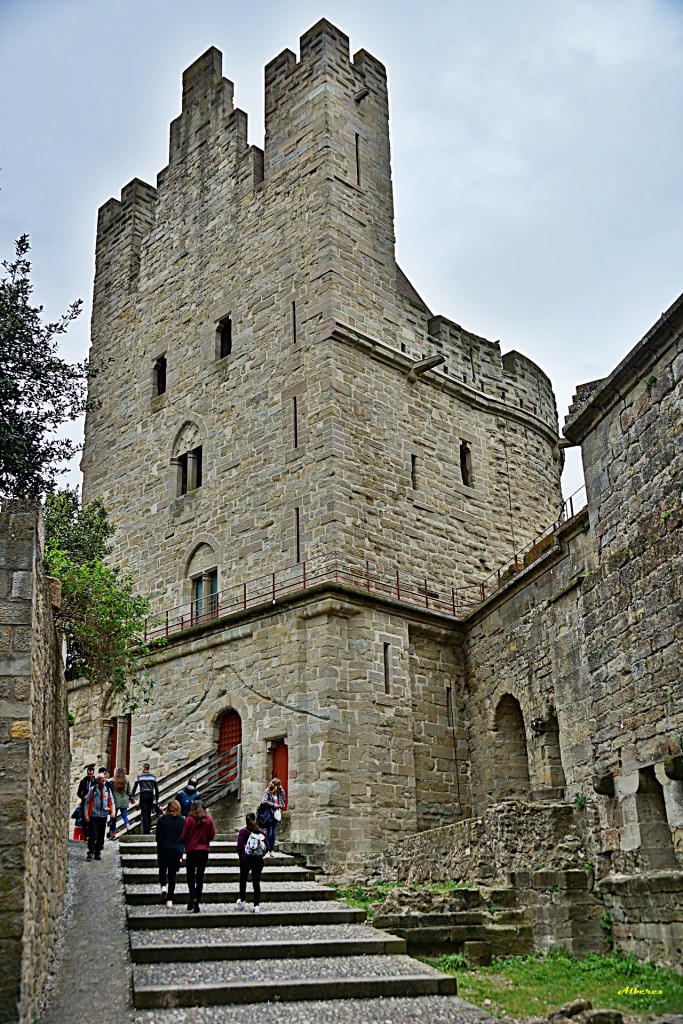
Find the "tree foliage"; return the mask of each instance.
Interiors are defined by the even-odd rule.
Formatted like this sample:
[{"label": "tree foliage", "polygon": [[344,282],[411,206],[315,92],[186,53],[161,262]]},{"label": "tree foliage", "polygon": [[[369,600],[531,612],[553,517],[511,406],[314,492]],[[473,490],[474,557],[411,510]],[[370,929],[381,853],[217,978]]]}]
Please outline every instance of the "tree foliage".
[{"label": "tree foliage", "polygon": [[75,420],[86,408],[87,366],[85,362],[69,364],[58,355],[58,339],[82,310],[81,299],[72,304],[58,321],[42,323],[43,307],[31,305],[32,285],[30,279],[31,265],[27,258],[30,247],[28,237],[24,235],[17,240],[14,261],[1,264],[6,273],[0,280],[0,494],[21,498],[36,497],[53,489],[61,465],[79,449],[73,440],[55,437],[54,432],[61,424]]},{"label": "tree foliage", "polygon": [[144,651],[144,628],[149,606],[148,599],[134,594],[133,578],[104,563],[108,551],[107,541],[113,532],[104,505],[98,500],[81,508],[76,491],[68,489],[47,497],[45,507],[45,555],[46,571],[61,581],[61,606],[56,615],[56,624],[67,640],[67,678],[87,677],[91,683],[111,688],[120,695],[132,711],[147,698],[151,681],[141,661]]}]

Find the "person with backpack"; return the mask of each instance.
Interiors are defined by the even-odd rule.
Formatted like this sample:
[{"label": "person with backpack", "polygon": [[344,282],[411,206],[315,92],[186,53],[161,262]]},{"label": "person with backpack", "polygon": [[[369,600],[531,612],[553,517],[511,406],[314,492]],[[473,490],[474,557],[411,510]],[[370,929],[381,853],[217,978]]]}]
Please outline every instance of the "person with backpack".
[{"label": "person with backpack", "polygon": [[197,778],[191,777],[185,787],[177,793],[174,799],[180,804],[182,813],[185,818],[189,815],[192,804],[196,800],[202,800],[202,797],[197,788]]},{"label": "person with backpack", "polygon": [[211,842],[215,837],[216,832],[212,818],[208,814],[202,801],[197,799],[193,803],[182,830],[182,841],[186,854],[186,865],[189,894],[188,910],[196,913],[200,913],[200,902],[203,889],[204,875],[208,860]]},{"label": "person with backpack", "polygon": [[246,888],[249,875],[251,872],[254,897],[253,912],[259,912],[260,898],[260,880],[266,854],[268,850],[267,841],[265,833],[259,826],[254,813],[248,813],[246,817],[246,826],[239,831],[237,839],[237,850],[240,863],[240,888],[239,897],[236,903],[236,909],[241,910],[246,909]]},{"label": "person with backpack", "polygon": [[184,852],[182,836],[186,818],[182,816],[180,804],[177,800],[169,800],[165,812],[159,819],[156,826],[156,839],[161,901],[168,909],[172,909],[177,874]]},{"label": "person with backpack", "polygon": [[269,853],[273,853],[275,844],[278,825],[282,817],[282,811],[286,806],[286,793],[279,778],[274,777],[263,793],[262,800],[257,812],[258,824],[265,829]]}]

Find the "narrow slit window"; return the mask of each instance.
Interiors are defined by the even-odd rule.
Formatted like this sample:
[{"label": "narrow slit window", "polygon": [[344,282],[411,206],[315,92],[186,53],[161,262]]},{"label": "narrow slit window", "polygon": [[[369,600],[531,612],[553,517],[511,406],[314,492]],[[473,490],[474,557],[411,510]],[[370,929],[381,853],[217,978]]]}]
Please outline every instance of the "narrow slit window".
[{"label": "narrow slit window", "polygon": [[451,687],[447,687],[446,692],[447,724],[449,728],[454,728],[455,724],[455,719],[453,697],[453,692]]},{"label": "narrow slit window", "polygon": [[293,433],[294,449],[298,448],[298,404],[297,399],[295,396],[293,399]]},{"label": "narrow slit window", "polygon": [[293,344],[297,344],[297,325],[296,306],[296,302],[292,301],[291,305],[292,327],[292,332]]},{"label": "narrow slit window", "polygon": [[383,645],[383,662],[384,684],[384,688],[385,694],[391,694],[391,649],[390,644],[385,642]]},{"label": "narrow slit window", "polygon": [[167,382],[167,360],[165,355],[161,355],[154,363],[154,386],[155,398],[166,392]]},{"label": "narrow slit window", "polygon": [[418,485],[418,459],[417,455],[413,454],[411,456],[411,484],[413,489],[417,489]]},{"label": "narrow slit window", "polygon": [[301,560],[301,546],[300,523],[300,510],[297,506],[294,510],[295,543],[295,558],[297,565]]},{"label": "narrow slit window", "polygon": [[357,186],[361,187],[361,170],[360,147],[360,137],[359,133],[355,133],[355,150],[356,172]]},{"label": "narrow slit window", "polygon": [[231,317],[229,316],[221,320],[217,329],[217,340],[218,358],[223,359],[232,352],[232,324]]},{"label": "narrow slit window", "polygon": [[473,486],[472,473],[472,458],[470,446],[466,441],[462,441],[460,445],[460,463],[461,477],[463,485],[469,487]]}]

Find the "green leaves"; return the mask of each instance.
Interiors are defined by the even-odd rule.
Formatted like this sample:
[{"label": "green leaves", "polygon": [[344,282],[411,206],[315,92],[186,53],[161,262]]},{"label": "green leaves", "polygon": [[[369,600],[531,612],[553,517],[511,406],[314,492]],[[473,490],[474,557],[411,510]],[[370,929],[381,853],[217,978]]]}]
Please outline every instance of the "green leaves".
[{"label": "green leaves", "polygon": [[45,557],[46,571],[61,581],[61,606],[56,615],[56,624],[67,640],[67,679],[87,677],[92,684],[113,688],[114,692],[121,695],[129,710],[133,711],[148,698],[153,680],[139,662],[145,650],[144,627],[149,608],[148,599],[135,594],[133,576],[123,574],[103,562],[108,550],[106,542],[113,532],[104,506],[99,500],[81,508],[77,493],[68,489],[47,499],[45,509]]},{"label": "green leaves", "polygon": [[16,242],[15,261],[2,263],[7,275],[0,280],[0,495],[25,498],[37,497],[53,488],[60,466],[79,449],[74,441],[54,437],[54,432],[61,424],[74,420],[84,412],[86,404],[87,362],[70,364],[58,356],[58,338],[81,312],[82,301],[75,301],[58,321],[42,323],[42,307],[31,306],[30,262],[26,258],[30,247],[27,235],[23,235]]}]

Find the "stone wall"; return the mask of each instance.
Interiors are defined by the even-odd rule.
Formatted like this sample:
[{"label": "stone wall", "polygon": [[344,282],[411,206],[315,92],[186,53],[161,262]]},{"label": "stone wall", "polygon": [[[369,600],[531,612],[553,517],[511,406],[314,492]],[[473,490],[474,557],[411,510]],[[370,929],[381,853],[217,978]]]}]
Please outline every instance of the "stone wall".
[{"label": "stone wall", "polygon": [[51,603],[57,596],[44,577],[42,559],[42,522],[38,506],[31,503],[3,500],[0,506],[0,760],[0,854],[3,869],[0,902],[0,1022],[32,1023],[45,978],[57,922],[61,913],[66,877],[66,822],[68,818],[69,739],[66,696],[61,647],[54,629]]}]

